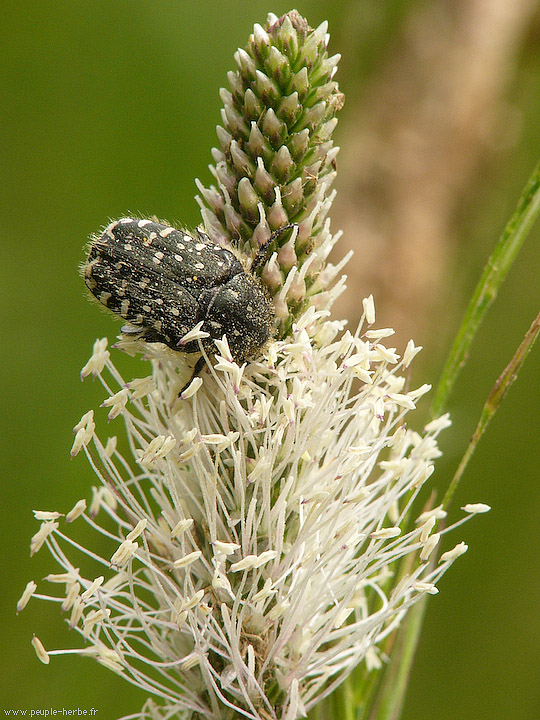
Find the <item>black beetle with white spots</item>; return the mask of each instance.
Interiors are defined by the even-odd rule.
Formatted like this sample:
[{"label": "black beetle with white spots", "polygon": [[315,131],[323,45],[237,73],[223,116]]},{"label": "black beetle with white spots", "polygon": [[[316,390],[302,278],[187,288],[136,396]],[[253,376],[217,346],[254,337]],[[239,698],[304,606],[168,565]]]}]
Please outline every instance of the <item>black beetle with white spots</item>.
[{"label": "black beetle with white spots", "polygon": [[[200,352],[200,342],[207,353],[215,350],[214,340],[226,335],[233,358],[240,363],[257,355],[271,335],[274,313],[271,301],[260,280],[251,273],[266,255],[267,245],[256,255],[248,274],[239,260],[231,251],[212,242],[206,234],[197,229],[194,234],[146,219],[124,218],[111,223],[100,236],[91,240],[88,258],[82,268],[82,275],[89,290],[103,305],[129,322],[146,342],[160,342],[175,350],[187,353]],[[181,339],[202,320],[201,329],[210,336],[182,344]]]}]

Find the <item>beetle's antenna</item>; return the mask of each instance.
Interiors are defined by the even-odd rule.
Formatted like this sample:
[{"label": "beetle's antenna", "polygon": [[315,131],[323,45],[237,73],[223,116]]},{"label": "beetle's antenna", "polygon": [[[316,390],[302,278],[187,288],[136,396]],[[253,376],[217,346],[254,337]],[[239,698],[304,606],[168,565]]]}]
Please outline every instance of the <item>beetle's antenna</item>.
[{"label": "beetle's antenna", "polygon": [[272,232],[269,238],[258,250],[252,261],[250,268],[251,275],[266,259],[270,245],[272,244],[274,240],[287,230],[296,227],[298,227],[296,223],[290,223]]}]

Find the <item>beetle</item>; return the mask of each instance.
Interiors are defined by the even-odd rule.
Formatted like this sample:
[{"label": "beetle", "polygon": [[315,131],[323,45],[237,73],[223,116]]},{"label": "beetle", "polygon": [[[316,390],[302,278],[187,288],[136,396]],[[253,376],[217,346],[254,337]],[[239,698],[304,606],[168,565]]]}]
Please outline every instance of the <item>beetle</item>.
[{"label": "beetle", "polygon": [[[215,243],[199,229],[192,233],[150,220],[127,217],[111,222],[101,234],[91,240],[87,259],[80,271],[89,290],[103,305],[129,322],[146,342],[161,342],[174,350],[186,353],[200,352],[199,341],[206,352],[214,350],[214,340],[226,335],[233,358],[238,364],[255,356],[270,338],[274,319],[274,309],[270,298],[262,283],[253,273],[266,257],[269,246],[276,236],[292,226],[288,225],[274,232],[257,253],[248,272],[233,252]],[[207,338],[182,343],[183,336],[202,320],[201,330],[209,334]],[[199,373],[204,363],[203,357],[196,365],[193,377]]]}]

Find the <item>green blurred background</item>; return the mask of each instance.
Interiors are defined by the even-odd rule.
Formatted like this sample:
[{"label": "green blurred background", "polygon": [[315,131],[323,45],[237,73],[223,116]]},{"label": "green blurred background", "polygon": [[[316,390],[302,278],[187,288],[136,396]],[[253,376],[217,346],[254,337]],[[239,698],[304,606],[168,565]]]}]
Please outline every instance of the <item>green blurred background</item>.
[{"label": "green blurred background", "polygon": [[[0,10],[1,174],[1,272],[5,330],[2,357],[3,580],[2,585],[2,708],[98,708],[98,719],[107,720],[138,710],[146,696],[88,659],[58,656],[46,667],[38,662],[29,641],[35,631],[47,648],[78,646],[79,638],[67,632],[56,608],[34,600],[18,618],[14,606],[29,578],[38,581],[54,568],[45,551],[29,560],[28,541],[37,528],[31,509],[68,510],[95,482],[82,457],[70,462],[71,428],[85,411],[103,400],[98,384],[77,379],[96,337],[114,337],[119,325],[86,301],[77,270],[86,238],[110,219],[128,212],[158,216],[193,228],[199,221],[193,178],[210,183],[208,168],[220,106],[218,95],[236,48],[245,44],[254,22],[264,23],[268,10],[280,15],[292,7],[286,3],[143,0],[89,2],[4,0]],[[431,598],[403,720],[533,720],[540,717],[540,530],[539,513],[540,350],[537,346],[481,444],[459,490],[456,507],[467,502],[488,502],[494,509],[458,530],[446,544],[465,540],[471,548],[440,583],[440,595]],[[444,352],[486,258],[540,154],[540,19],[536,2],[528,2],[527,18],[517,36],[502,100],[517,118],[512,141],[485,147],[452,209],[443,312],[435,323],[420,326],[417,341],[427,347],[414,384],[437,379]],[[347,99],[335,140],[347,154],[367,88],[372,93],[389,56],[418,25],[430,4],[437,10],[439,22],[452,24],[460,3],[363,0],[336,3],[322,0],[295,3],[313,26],[329,19],[332,51],[344,55],[338,79]],[[442,442],[446,454],[437,467],[436,483],[443,488],[470,436],[489,389],[513,353],[539,307],[540,231],[535,227],[478,338],[451,405],[454,425]],[[349,177],[337,177],[338,194],[354,203],[357,186]],[[348,293],[355,303],[372,289],[349,284]],[[139,359],[119,360],[133,375],[141,372]],[[337,205],[333,228],[347,224]],[[429,326],[437,349],[431,353]],[[425,316],[426,307],[410,311]]]}]

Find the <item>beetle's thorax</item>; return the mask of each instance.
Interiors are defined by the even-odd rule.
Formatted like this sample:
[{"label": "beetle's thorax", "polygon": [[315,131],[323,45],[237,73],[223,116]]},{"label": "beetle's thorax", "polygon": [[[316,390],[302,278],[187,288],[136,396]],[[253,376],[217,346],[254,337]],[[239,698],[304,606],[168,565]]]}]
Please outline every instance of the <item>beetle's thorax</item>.
[{"label": "beetle's thorax", "polygon": [[223,335],[227,336],[232,354],[235,360],[241,362],[255,354],[269,340],[274,313],[271,302],[264,288],[258,279],[244,273],[238,273],[229,282],[216,288],[204,290],[199,297],[199,314],[198,321],[203,320],[203,329],[210,334],[213,339],[220,339]]}]

